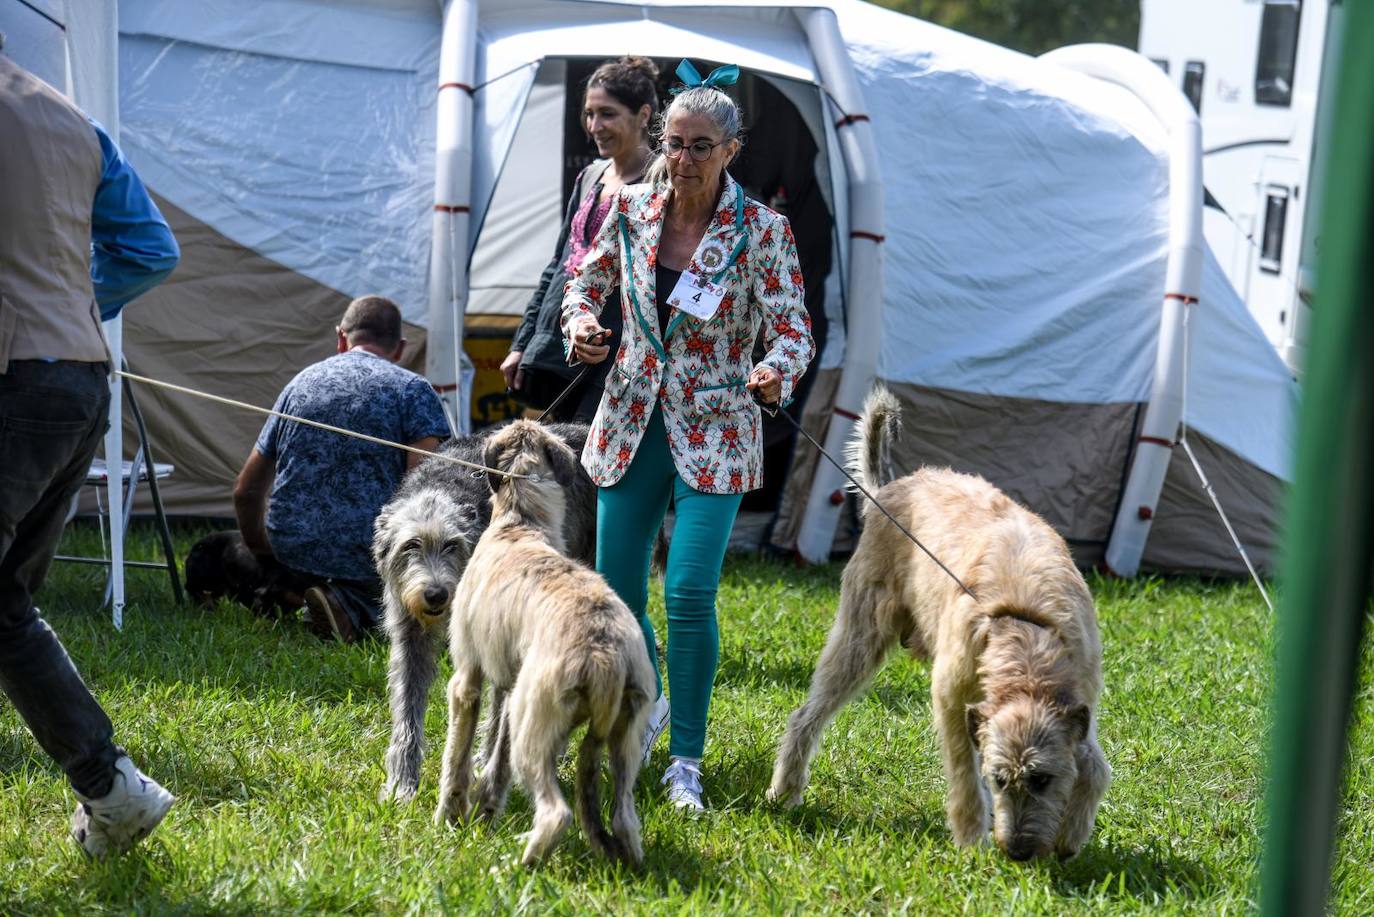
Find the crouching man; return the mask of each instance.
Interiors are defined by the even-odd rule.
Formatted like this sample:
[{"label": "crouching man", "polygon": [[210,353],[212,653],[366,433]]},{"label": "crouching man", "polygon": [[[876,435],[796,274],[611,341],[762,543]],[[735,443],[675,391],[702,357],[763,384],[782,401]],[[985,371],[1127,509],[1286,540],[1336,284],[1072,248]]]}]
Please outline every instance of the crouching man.
[{"label": "crouching man", "polygon": [[[268,570],[280,563],[300,581],[312,628],[322,637],[350,643],[380,622],[381,586],[370,554],[374,521],[408,469],[420,461],[422,456],[272,416],[265,424],[238,477],[234,493],[236,516],[245,544]],[[351,302],[337,329],[337,354],[304,369],[284,388],[275,405],[276,411],[431,451],[451,432],[440,401],[426,379],[396,365],[405,348],[399,307],[381,296],[364,296]]]}]

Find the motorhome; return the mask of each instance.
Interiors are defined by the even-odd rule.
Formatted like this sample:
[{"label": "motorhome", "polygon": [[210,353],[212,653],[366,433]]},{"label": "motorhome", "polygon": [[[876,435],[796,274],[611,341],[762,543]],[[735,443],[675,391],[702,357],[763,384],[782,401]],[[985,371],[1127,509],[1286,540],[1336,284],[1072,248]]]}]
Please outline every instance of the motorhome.
[{"label": "motorhome", "polygon": [[1204,180],[1208,198],[1203,227],[1207,242],[1278,353],[1295,372],[1300,372],[1312,305],[1311,262],[1316,249],[1320,194],[1317,150],[1321,112],[1328,107],[1322,91],[1337,56],[1341,0],[1179,0],[1143,0],[1139,50],[1171,75],[1198,111],[1203,128]]}]

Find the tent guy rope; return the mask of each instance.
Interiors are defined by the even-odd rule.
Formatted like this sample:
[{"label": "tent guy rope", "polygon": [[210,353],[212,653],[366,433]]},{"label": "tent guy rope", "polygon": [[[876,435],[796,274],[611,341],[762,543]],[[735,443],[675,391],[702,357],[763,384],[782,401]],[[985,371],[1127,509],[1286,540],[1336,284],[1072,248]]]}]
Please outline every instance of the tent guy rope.
[{"label": "tent guy rope", "polygon": [[1232,525],[1210,481],[1205,474],[1188,441],[1187,404],[1190,353],[1191,315],[1197,303],[1184,303],[1183,320],[1183,330],[1182,403],[1180,418],[1178,444],[1182,446],[1191,463],[1204,491],[1209,497],[1223,524],[1270,612],[1274,613],[1274,606],[1255,567]]}]

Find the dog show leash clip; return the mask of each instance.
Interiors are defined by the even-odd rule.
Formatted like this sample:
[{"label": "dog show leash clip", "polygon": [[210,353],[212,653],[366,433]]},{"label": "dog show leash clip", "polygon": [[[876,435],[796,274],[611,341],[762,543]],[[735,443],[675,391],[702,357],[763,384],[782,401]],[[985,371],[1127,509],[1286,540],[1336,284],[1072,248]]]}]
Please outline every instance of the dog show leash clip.
[{"label": "dog show leash clip", "polygon": [[764,402],[758,390],[751,390],[752,397],[757,405],[771,417],[782,416],[803,436],[833,465],[846,477],[853,487],[865,497],[876,507],[914,544],[957,584],[961,590],[977,603],[981,604],[975,593],[948,567],[942,562],[913,534],[894,517],[892,513],[865,488],[842,464],[832,457],[814,437],[802,427],[800,423],[783,409],[779,403]]}]

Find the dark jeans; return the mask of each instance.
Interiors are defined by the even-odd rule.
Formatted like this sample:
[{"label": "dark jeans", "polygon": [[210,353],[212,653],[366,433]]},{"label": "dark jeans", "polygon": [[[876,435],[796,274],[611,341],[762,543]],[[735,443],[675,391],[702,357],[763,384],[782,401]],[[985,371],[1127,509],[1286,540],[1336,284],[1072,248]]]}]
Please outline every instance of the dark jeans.
[{"label": "dark jeans", "polygon": [[382,622],[383,586],[380,578],[362,581],[323,576],[304,572],[282,564],[280,569],[290,578],[281,582],[292,591],[302,593],[314,586],[328,584],[359,634],[375,634]]},{"label": "dark jeans", "polygon": [[107,427],[109,396],[105,364],[62,362],[14,361],[0,378],[0,685],[45,751],[62,767],[74,789],[86,796],[99,798],[110,791],[116,758],[123,752],[113,744],[113,725],[85,685],[54,631],[40,618],[31,598],[43,583],[64,526],[67,511]]}]

